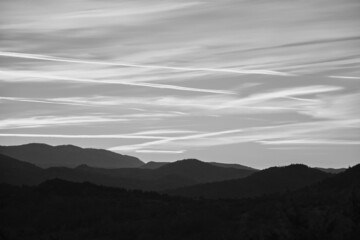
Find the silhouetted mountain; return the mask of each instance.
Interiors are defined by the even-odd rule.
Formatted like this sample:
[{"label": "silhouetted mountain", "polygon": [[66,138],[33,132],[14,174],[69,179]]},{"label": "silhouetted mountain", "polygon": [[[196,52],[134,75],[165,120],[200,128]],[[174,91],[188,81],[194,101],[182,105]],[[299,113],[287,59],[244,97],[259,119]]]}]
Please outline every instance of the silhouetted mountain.
[{"label": "silhouetted mountain", "polygon": [[52,167],[56,166],[75,167],[82,164],[86,164],[94,167],[111,168],[123,168],[138,167],[145,164],[137,158],[130,156],[118,154],[113,152],[101,149],[81,148],[76,146],[70,145],[52,146],[44,144],[33,143],[19,146],[0,146],[0,153],[17,159],[23,161],[31,163],[41,167]]},{"label": "silhouetted mountain", "polygon": [[[257,169],[238,164],[225,163],[211,162],[205,162],[214,166],[221,167],[230,168],[243,169],[256,171]],[[157,162],[151,161],[141,166],[140,167],[140,168],[149,169],[155,169],[166,165],[172,163],[170,162]]]},{"label": "silhouetted mountain", "polygon": [[321,182],[313,187],[317,191],[341,191],[344,189],[354,189],[359,187],[359,191],[360,189],[360,164],[353,166],[338,174],[334,175],[334,177],[330,178],[325,181]]},{"label": "silhouetted mountain", "polygon": [[[296,191],[249,199],[233,200],[194,200],[167,196],[149,192],[133,191],[98,186],[88,183],[73,183],[57,179],[45,182],[37,187],[16,187],[8,185],[0,184],[0,239],[22,239],[26,240],[39,239],[49,240],[54,239],[80,240],[85,239],[144,239],[177,240],[184,239],[195,240],[241,239],[262,240],[266,239],[287,240],[311,240],[350,240],[357,239],[360,234],[360,164],[339,174],[331,176],[323,181]],[[304,166],[291,166],[297,171]],[[285,169],[275,169],[275,171],[282,171]]]},{"label": "silhouetted mountain", "polygon": [[257,169],[246,166],[238,164],[224,163],[212,162],[208,162],[211,164],[215,166],[222,167],[230,168],[243,169],[257,171],[259,170]]},{"label": "silhouetted mountain", "polygon": [[194,159],[186,159],[167,164],[161,167],[154,170],[156,174],[165,175],[175,175],[187,178],[199,183],[220,181],[228,179],[240,178],[248,176],[255,172],[254,170],[249,170],[230,168],[218,167],[211,164]]},{"label": "silhouetted mountain", "polygon": [[0,183],[6,183],[18,185],[36,185],[46,180],[56,178],[76,182],[90,182],[101,185],[113,187],[121,187],[130,189],[161,190],[185,186],[194,184],[195,182],[189,179],[183,178],[179,176],[169,175],[159,176],[152,172],[152,170],[142,169],[106,169],[90,167],[86,165],[82,165],[74,169],[65,167],[54,167],[43,169],[27,162],[20,161],[5,155],[0,155]]},{"label": "silhouetted mountain", "polygon": [[278,192],[297,189],[318,182],[332,175],[319,170],[308,167],[304,165],[297,164],[295,165],[291,165],[284,167],[274,167],[257,172],[243,179],[236,179],[219,182],[196,185],[167,191],[167,193],[175,195],[191,197],[220,198],[238,198],[251,197]]},{"label": "silhouetted mountain", "polygon": [[140,168],[145,169],[155,169],[165,165],[171,162],[157,162],[151,161],[141,166],[140,167]]},{"label": "silhouetted mountain", "polygon": [[[96,173],[108,176],[117,177],[121,176],[121,177],[146,181],[164,181],[161,189],[168,188],[176,188],[176,186],[184,186],[199,183],[211,182],[244,177],[256,172],[253,170],[247,170],[231,168],[217,167],[201,161],[192,159],[187,160],[182,160],[167,164],[161,167],[153,169],[134,168],[128,169],[129,168],[111,169],[94,168],[84,165],[77,167],[76,170],[84,172]],[[157,187],[158,188],[145,188],[149,190],[158,190],[161,188]]]},{"label": "silhouetted mountain", "polygon": [[[4,173],[0,182],[21,185],[36,185],[48,179],[52,179],[57,178],[77,182],[90,182],[101,185],[115,187],[121,187],[131,189],[155,190],[157,191],[193,185],[199,183],[208,182],[227,179],[232,177],[237,178],[251,174],[253,172],[248,170],[228,169],[220,167],[216,167],[196,160],[195,165],[191,164],[192,160],[180,161],[180,163],[169,164],[169,167],[162,169],[120,168],[116,169],[96,168],[83,164],[75,168],[59,167],[54,167],[43,169],[32,164],[20,161],[10,157],[2,155],[1,167],[0,171]],[[190,172],[187,168],[195,167]]]},{"label": "silhouetted mountain", "polygon": [[33,164],[17,160],[8,156],[0,154],[0,183],[6,183],[18,185],[35,185],[39,184],[44,181],[49,179],[60,178],[66,180],[78,182],[82,182],[86,181],[108,186],[120,187],[124,186],[129,187],[136,187],[137,184],[129,179],[123,178],[119,176],[115,178],[113,177],[100,174],[96,173],[86,173],[65,167],[52,167],[47,169],[43,169]]},{"label": "silhouetted mountain", "polygon": [[0,183],[6,183],[13,184],[17,185],[26,184],[32,185],[37,184],[44,180],[42,174],[44,170],[30,163],[19,161],[6,155],[0,154]]},{"label": "silhouetted mountain", "polygon": [[339,169],[333,168],[323,168],[317,167],[315,168],[324,172],[336,174],[340,173],[346,170],[346,168],[337,168]]}]

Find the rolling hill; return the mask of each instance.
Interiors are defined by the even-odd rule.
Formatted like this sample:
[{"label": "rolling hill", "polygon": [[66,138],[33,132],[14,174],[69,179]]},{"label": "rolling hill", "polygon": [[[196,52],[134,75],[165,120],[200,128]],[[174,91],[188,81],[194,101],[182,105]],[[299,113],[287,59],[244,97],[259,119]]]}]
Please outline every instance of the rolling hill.
[{"label": "rolling hill", "polygon": [[28,162],[44,168],[49,167],[75,167],[84,164],[95,167],[110,168],[129,168],[142,166],[144,163],[136,157],[118,154],[113,152],[101,149],[81,148],[76,146],[70,145],[51,146],[46,144],[32,143],[33,144],[28,144],[16,146],[0,146],[0,153],[22,161]]},{"label": "rolling hill", "polygon": [[221,167],[212,165],[212,164],[200,161],[196,159],[186,159],[167,164],[154,170],[156,174],[163,175],[175,175],[184,177],[192,180],[199,183],[220,181],[230,179],[238,178],[242,178],[250,175],[257,171],[252,170]]},{"label": "rolling hill", "polygon": [[176,186],[183,186],[209,182],[219,181],[229,179],[242,178],[250,175],[256,171],[252,170],[246,170],[230,168],[217,167],[201,161],[192,159],[188,159],[186,160],[182,160],[167,164],[161,167],[153,169],[133,168],[124,168],[112,169],[96,168],[85,165],[79,166],[73,170],[78,172],[96,174],[113,177],[120,177],[134,180],[148,182],[143,186],[148,185],[152,182],[157,183],[155,188],[146,188],[139,186],[137,188],[150,190],[169,189],[173,188]]},{"label": "rolling hill", "polygon": [[[211,162],[205,162],[215,166],[220,167],[231,168],[240,169],[251,170],[256,171],[257,169],[242,165],[238,164],[229,163]],[[171,163],[172,162],[159,162],[151,161],[141,166],[140,167],[140,168],[147,169],[156,169],[160,167],[164,166]]]},{"label": "rolling hill", "polygon": [[[103,168],[96,168],[85,165],[81,165],[75,168],[61,167],[52,167],[45,169],[40,168],[33,164],[18,160],[2,154],[0,154],[0,171],[1,175],[0,182],[21,185],[35,185],[40,183],[45,180],[57,178],[77,182],[90,182],[101,185],[115,187],[121,187],[131,189],[155,190],[157,191],[193,185],[195,184],[233,178],[238,178],[247,176],[253,173],[253,171],[218,167],[196,160],[185,160],[169,164],[169,165],[156,169],[126,168],[109,169]],[[192,169],[190,172],[188,168]]]},{"label": "rolling hill", "polygon": [[6,155],[0,154],[0,183],[6,183],[10,184],[19,185],[25,184],[32,185],[38,184],[44,180],[43,175],[42,176],[44,170],[38,167],[33,164],[17,160]]},{"label": "rolling hill", "polygon": [[149,162],[148,162],[145,164],[139,167],[139,168],[146,169],[156,169],[165,165],[171,162],[159,162],[151,161]]},{"label": "rolling hill", "polygon": [[190,197],[221,198],[236,198],[253,197],[278,192],[297,189],[309,185],[313,184],[331,176],[331,173],[326,173],[316,169],[310,168],[304,165],[296,164],[283,167],[273,167],[255,173],[243,179],[237,179],[218,182],[202,184],[170,190],[165,193],[169,194]]}]

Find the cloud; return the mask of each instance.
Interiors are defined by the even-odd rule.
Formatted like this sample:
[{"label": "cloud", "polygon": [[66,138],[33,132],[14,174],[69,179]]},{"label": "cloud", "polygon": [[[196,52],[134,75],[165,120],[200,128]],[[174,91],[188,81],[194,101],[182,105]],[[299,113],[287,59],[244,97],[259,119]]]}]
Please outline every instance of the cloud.
[{"label": "cloud", "polygon": [[259,143],[267,145],[359,145],[360,141],[356,140],[349,140],[331,139],[286,139],[282,140],[269,140],[259,141]]},{"label": "cloud", "polygon": [[151,135],[168,134],[179,134],[194,133],[198,131],[189,130],[185,130],[169,129],[157,129],[155,130],[142,131],[140,132],[134,133],[134,135]]},{"label": "cloud", "polygon": [[131,134],[112,134],[108,135],[100,134],[87,135],[81,134],[72,134],[74,135],[66,134],[36,134],[16,133],[0,133],[0,137],[11,137],[32,138],[56,138],[75,139],[73,138],[80,139],[166,139],[166,137],[156,136],[143,135]]},{"label": "cloud", "polygon": [[0,100],[12,101],[25,102],[37,103],[54,104],[65,105],[82,106],[91,106],[86,104],[81,103],[71,102],[67,102],[53,101],[50,99],[44,99],[28,98],[10,97],[0,97]]},{"label": "cloud", "polygon": [[[281,89],[274,89],[261,93],[253,94],[243,97],[228,95],[230,96],[216,96],[212,95],[193,97],[176,97],[172,96],[156,97],[117,97],[103,96],[81,97],[51,98],[28,98],[0,97],[0,100],[54,104],[59,104],[79,106],[98,107],[102,106],[113,107],[122,106],[147,108],[167,110],[165,113],[148,113],[146,112],[132,116],[145,117],[149,115],[155,116],[161,114],[165,117],[170,115],[181,117],[201,115],[215,115],[219,116],[249,114],[257,114],[291,112],[318,118],[351,118],[351,111],[353,115],[357,112],[357,106],[360,101],[360,94],[323,95],[344,89],[338,86],[318,85],[312,85],[310,86],[296,87]],[[313,98],[309,99],[298,97],[308,95]]]},{"label": "cloud", "polygon": [[309,104],[305,106],[298,112],[309,115],[315,118],[340,119],[360,119],[360,111],[359,107],[360,103],[360,93],[352,93],[348,94],[325,96],[320,96],[313,104]]},{"label": "cloud", "polygon": [[105,1],[77,0],[73,0],[71,4],[43,1],[39,0],[38,4],[34,5],[24,1],[15,1],[1,4],[5,11],[2,17],[5,23],[1,28],[10,31],[29,31],[39,33],[45,33],[68,30],[90,29],[95,28],[102,28],[112,26],[123,26],[146,25],[157,20],[181,15],[183,9],[189,8],[201,4],[201,2],[151,1]]},{"label": "cloud", "polygon": [[80,11],[72,12],[61,16],[62,20],[64,18],[74,19],[81,18],[100,18],[109,17],[134,16],[138,17],[141,15],[145,15],[157,13],[164,12],[186,8],[194,6],[201,4],[201,2],[189,2],[185,3],[177,2],[179,3],[173,2],[161,2],[149,4],[145,7],[142,5],[146,3],[144,2],[141,4],[137,3],[126,3],[118,4],[120,8],[114,8],[114,5],[110,8],[99,9]]},{"label": "cloud", "polygon": [[356,80],[360,79],[360,77],[352,76],[342,76],[332,75],[334,76],[329,76],[330,78],[343,79],[351,79],[349,80],[353,79]]},{"label": "cloud", "polygon": [[23,53],[9,52],[5,52],[0,52],[0,56],[9,57],[30,59],[51,61],[73,63],[91,64],[98,65],[115,66],[139,68],[156,69],[175,71],[200,71],[220,73],[239,74],[257,74],[264,75],[287,76],[292,76],[292,74],[270,70],[256,70],[234,69],[213,68],[193,67],[179,67],[173,66],[151,65],[139,64],[127,63],[111,62],[101,61],[81,60],[77,59],[56,57],[47,55],[33,54]]},{"label": "cloud", "polygon": [[[7,71],[0,71],[0,74],[12,76],[17,77],[23,77],[16,81],[44,81],[46,82],[50,80],[55,81],[66,81],[86,83],[99,84],[127,85],[132,86],[148,87],[152,88],[167,89],[183,91],[202,92],[208,93],[223,94],[237,94],[231,91],[221,90],[216,90],[196,88],[178,86],[172,85],[160,84],[141,82],[122,81],[110,80],[98,80],[92,79],[76,78],[61,76],[51,75],[40,73],[35,72]],[[33,80],[29,80],[29,78],[33,78]],[[5,80],[6,82],[10,80]]]},{"label": "cloud", "polygon": [[[201,147],[204,148],[214,146],[234,144],[253,142],[264,143],[268,143],[271,141],[279,141],[279,139],[304,139],[304,137],[313,141],[316,143],[319,135],[323,134],[324,136],[333,130],[345,129],[360,128],[360,119],[355,119],[351,120],[341,120],[323,121],[285,124],[272,126],[254,127],[214,132],[175,137],[170,137],[165,139],[152,141],[131,145],[125,145],[109,148],[109,150],[116,151],[132,151],[141,150],[150,146],[154,148],[175,150],[179,148],[193,149]],[[343,141],[342,144],[353,144],[355,141]],[[330,139],[321,141],[335,142],[338,140]],[[339,137],[337,133],[334,133],[332,137]]]},{"label": "cloud", "polygon": [[75,104],[112,106],[110,105],[129,104],[136,104],[166,106],[190,107],[208,109],[219,109],[245,106],[255,107],[254,104],[271,100],[284,98],[307,102],[314,102],[317,100],[295,98],[295,96],[311,95],[315,94],[331,92],[342,90],[344,87],[327,85],[308,85],[310,86],[295,87],[280,89],[275,89],[267,90],[267,92],[255,94],[246,97],[218,96],[211,96],[188,97],[184,98],[168,96],[158,97],[116,97],[106,96],[84,97],[51,98],[42,99],[37,98],[21,98],[1,97],[0,99],[19,101],[42,101],[50,103]]},{"label": "cloud", "polygon": [[100,116],[36,116],[38,117],[20,118],[12,118],[0,120],[0,129],[6,129],[29,128],[34,128],[54,126],[80,125],[95,123],[116,122],[122,121],[126,121],[129,119],[121,118],[112,118]]},{"label": "cloud", "polygon": [[315,94],[328,92],[337,91],[344,88],[337,86],[330,86],[314,85],[312,86],[296,87],[284,89],[277,90],[273,90],[266,93],[255,94],[245,98],[241,98],[233,101],[230,101],[224,104],[219,106],[218,108],[232,108],[236,106],[241,107],[242,105],[253,104],[258,102],[262,102],[274,99],[287,97],[292,96],[298,96]]},{"label": "cloud", "polygon": [[155,150],[146,149],[142,150],[137,150],[134,152],[141,153],[147,153],[164,154],[178,154],[183,153],[186,151],[184,150],[172,150],[174,151],[170,150]]},{"label": "cloud", "polygon": [[136,150],[149,146],[163,144],[168,144],[169,142],[181,140],[199,139],[207,137],[211,137],[221,135],[227,134],[240,132],[244,130],[241,129],[233,129],[235,130],[230,130],[215,132],[197,134],[177,137],[170,137],[165,139],[154,141],[139,144],[135,145],[120,146],[114,147],[109,148],[108,150],[115,151],[123,151]]}]

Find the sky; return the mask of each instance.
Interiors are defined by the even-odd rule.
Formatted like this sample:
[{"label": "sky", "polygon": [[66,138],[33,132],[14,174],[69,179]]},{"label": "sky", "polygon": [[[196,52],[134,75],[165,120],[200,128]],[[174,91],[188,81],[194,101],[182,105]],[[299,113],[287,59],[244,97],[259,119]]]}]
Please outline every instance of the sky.
[{"label": "sky", "polygon": [[38,142],[54,145],[71,144],[83,147],[100,148],[138,157],[144,161],[173,161],[188,158],[195,158],[205,161],[237,163],[259,168],[297,163],[323,167],[347,167],[360,163],[360,0],[304,0],[300,1],[278,0],[271,1],[259,0],[70,0],[57,1],[53,0],[0,0],[0,145],[15,145]]}]

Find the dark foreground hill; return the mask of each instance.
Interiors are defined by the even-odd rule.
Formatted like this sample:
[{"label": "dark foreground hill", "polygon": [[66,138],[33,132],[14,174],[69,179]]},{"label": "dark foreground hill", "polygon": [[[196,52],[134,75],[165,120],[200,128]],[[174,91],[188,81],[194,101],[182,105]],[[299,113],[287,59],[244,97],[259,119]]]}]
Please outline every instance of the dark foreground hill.
[{"label": "dark foreground hill", "polygon": [[34,143],[17,146],[0,146],[0,153],[12,157],[16,159],[34,164],[41,167],[52,167],[56,166],[67,167],[75,167],[82,164],[86,164],[93,167],[112,168],[129,168],[142,166],[144,163],[136,157],[118,154],[117,153],[101,149],[82,148],[71,145],[52,146],[45,144]]},{"label": "dark foreground hill", "polygon": [[43,169],[34,165],[30,163],[19,161],[15,159],[5,155],[0,154],[0,183],[7,183],[17,185],[27,184],[30,185],[35,185],[40,183],[44,180],[43,173]]},{"label": "dark foreground hill", "polygon": [[149,192],[133,191],[98,186],[87,183],[73,183],[60,180],[54,180],[48,181],[36,187],[18,187],[0,184],[0,239],[21,239],[25,240],[40,239],[46,240],[55,239],[79,240],[84,239],[120,239],[199,240],[203,239],[210,240],[224,239],[229,240],[247,239],[258,240],[263,239],[326,240],[336,240],[340,239],[349,240],[357,239],[360,233],[360,164],[344,172],[309,187],[292,192],[253,199],[233,200],[194,200],[167,196]]},{"label": "dark foreground hill", "polygon": [[283,167],[273,167],[255,173],[245,178],[240,179],[236,179],[218,182],[202,184],[176,189],[172,189],[166,192],[167,194],[191,197],[220,198],[239,198],[259,196],[271,193],[289,190],[293,190],[313,184],[331,176],[331,173],[326,173],[317,169],[310,168],[304,165],[296,164]]},{"label": "dark foreground hill", "polygon": [[36,185],[46,180],[56,178],[78,182],[83,182],[85,181],[101,185],[113,187],[121,187],[131,189],[156,190],[162,190],[187,186],[195,184],[248,176],[254,172],[253,170],[247,170],[218,167],[196,160],[184,160],[166,165],[166,166],[156,169],[126,168],[112,169],[98,168],[90,167],[86,165],[82,165],[75,168],[59,167],[52,167],[47,169],[43,169],[27,162],[20,161],[5,155],[0,155],[0,183],[7,183],[19,185]]}]

